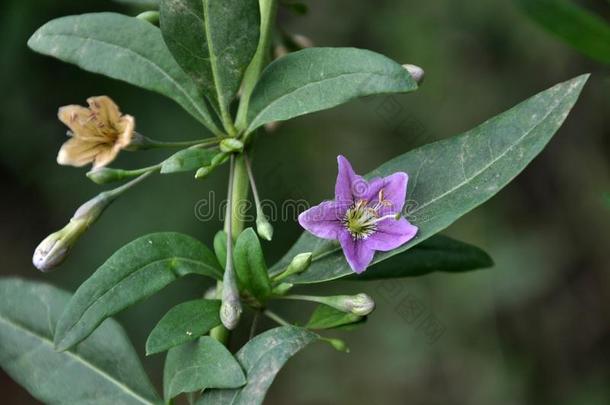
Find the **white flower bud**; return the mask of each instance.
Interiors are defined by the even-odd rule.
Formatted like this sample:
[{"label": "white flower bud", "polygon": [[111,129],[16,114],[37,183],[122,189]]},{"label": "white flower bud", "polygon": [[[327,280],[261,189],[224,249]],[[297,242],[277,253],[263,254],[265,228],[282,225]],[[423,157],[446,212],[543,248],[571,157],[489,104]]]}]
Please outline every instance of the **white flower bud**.
[{"label": "white flower bud", "polygon": [[70,221],[64,228],[50,235],[41,242],[35,250],[32,260],[34,266],[40,270],[46,272],[51,270],[59,265],[65,260],[73,246],[80,237],[99,216],[112,200],[107,193],[101,193],[96,197],[79,207]]},{"label": "white flower bud", "polygon": [[409,73],[415,81],[420,85],[423,81],[425,74],[424,70],[420,67],[415,65],[409,64],[404,64],[403,66]]},{"label": "white flower bud", "polygon": [[261,238],[271,242],[273,235],[273,227],[268,221],[264,214],[262,212],[257,215],[256,224],[257,229],[257,233]]},{"label": "white flower bud", "polygon": [[352,307],[351,312],[356,315],[361,316],[366,316],[373,312],[375,308],[375,303],[372,298],[368,295],[364,293],[360,293],[353,297],[352,303]]},{"label": "white flower bud", "polygon": [[241,316],[242,310],[239,300],[233,301],[226,300],[222,302],[220,310],[220,318],[223,325],[229,330],[235,329],[239,322]]}]

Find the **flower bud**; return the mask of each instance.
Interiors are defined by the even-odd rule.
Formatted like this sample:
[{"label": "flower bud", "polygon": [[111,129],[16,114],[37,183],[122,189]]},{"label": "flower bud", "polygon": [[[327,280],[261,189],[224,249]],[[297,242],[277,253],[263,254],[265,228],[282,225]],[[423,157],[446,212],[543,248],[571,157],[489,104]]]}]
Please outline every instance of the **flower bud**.
[{"label": "flower bud", "polygon": [[403,66],[417,83],[420,84],[423,82],[425,74],[424,70],[420,67],[415,65],[409,64],[404,64]]},{"label": "flower bud", "polygon": [[321,338],[319,339],[331,345],[334,349],[341,352],[348,353],[350,352],[350,350],[346,343],[343,340],[334,338]]},{"label": "flower bud", "polygon": [[368,316],[375,308],[375,304],[371,297],[364,293],[362,293],[352,296],[343,295],[337,296],[320,298],[316,301],[325,304],[341,311],[351,313],[358,316]]},{"label": "flower bud", "polygon": [[110,183],[120,181],[127,177],[131,177],[128,172],[124,170],[103,167],[89,171],[86,175],[90,180],[97,184],[101,185]]},{"label": "flower bud", "polygon": [[361,316],[366,316],[373,312],[375,308],[375,303],[372,298],[368,295],[364,293],[361,293],[356,295],[353,299],[351,304],[352,306],[351,312],[356,315]]},{"label": "flower bud", "polygon": [[229,330],[235,329],[239,322],[241,315],[242,309],[239,300],[227,300],[223,301],[220,309],[220,318],[223,325]]},{"label": "flower bud", "polygon": [[112,200],[105,192],[101,194],[79,207],[70,221],[64,228],[50,235],[41,242],[35,250],[32,260],[34,266],[44,272],[49,271],[61,264],[67,257],[71,249],[78,239],[101,214],[105,208],[109,205]]},{"label": "flower bud", "polygon": [[260,237],[268,241],[272,241],[273,231],[273,227],[268,221],[264,214],[260,211],[257,216],[256,223],[257,232]]},{"label": "flower bud", "polygon": [[282,273],[278,274],[273,280],[274,282],[278,282],[293,275],[300,274],[308,269],[312,261],[313,253],[311,252],[307,252],[296,255],[291,262]]},{"label": "flower bud", "polygon": [[204,166],[197,170],[195,177],[197,179],[204,179],[211,173],[212,173],[215,168],[214,166]]},{"label": "flower bud", "polygon": [[225,153],[243,152],[244,145],[243,142],[239,141],[238,139],[232,138],[224,138],[220,143],[220,150]]}]

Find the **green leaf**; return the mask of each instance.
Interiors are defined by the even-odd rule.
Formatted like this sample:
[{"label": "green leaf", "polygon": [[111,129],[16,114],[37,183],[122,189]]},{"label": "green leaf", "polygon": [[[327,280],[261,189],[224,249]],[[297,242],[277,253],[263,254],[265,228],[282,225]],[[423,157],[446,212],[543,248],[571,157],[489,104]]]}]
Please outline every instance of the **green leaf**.
[{"label": "green leaf", "polygon": [[218,231],[214,238],[213,245],[215,254],[219,262],[223,268],[226,266],[227,250],[227,234],[223,231]]},{"label": "green leaf", "polygon": [[237,353],[236,357],[246,372],[247,383],[243,388],[235,390],[212,390],[204,392],[203,396],[196,405],[258,405],[263,403],[266,393],[278,372],[292,356],[312,342],[320,338],[316,334],[301,328],[289,326],[285,326],[270,330],[256,337],[249,342]]},{"label": "green leaf", "polygon": [[149,336],[146,343],[146,351],[147,355],[159,353],[174,347],[196,339],[202,336],[221,323],[219,314],[220,308],[220,301],[214,300],[199,299],[182,303],[172,308],[159,322],[152,331]]},{"label": "green leaf", "polygon": [[178,152],[171,156],[162,163],[161,170],[161,174],[166,174],[190,171],[195,171],[202,167],[211,165],[213,159],[219,152],[215,150],[206,149],[198,147],[193,147],[191,148],[185,149]]},{"label": "green leaf", "polygon": [[229,113],[229,106],[237,93],[244,73],[256,50],[260,31],[260,14],[257,0],[162,0],[160,10],[163,36],[176,61],[197,83],[220,110],[225,118]]},{"label": "green leaf", "polygon": [[486,252],[475,246],[441,235],[435,235],[412,248],[389,258],[376,264],[363,273],[350,275],[348,279],[361,281],[393,278],[410,277],[425,275],[435,271],[452,272],[463,272],[486,268],[493,266],[493,260]]},{"label": "green leaf", "polygon": [[327,305],[321,304],[316,308],[305,327],[309,329],[330,329],[352,324],[361,322],[366,318],[349,313],[345,313]]},{"label": "green leaf", "polygon": [[55,343],[57,350],[66,350],[88,337],[103,320],[136,303],[149,297],[180,277],[190,274],[197,274],[222,279],[222,274],[217,261],[213,254],[208,248],[192,237],[177,233],[156,233],[139,238],[121,248],[113,255],[86,281],[81,285],[72,298],[59,321],[55,335]]},{"label": "green leaf", "polygon": [[371,51],[352,48],[309,48],[289,54],[271,63],[264,71],[251,97],[248,115],[248,133],[269,122],[285,120],[302,115],[334,107],[358,97],[376,94],[410,92],[417,89],[417,84],[404,67],[384,56]]},{"label": "green leaf", "polygon": [[[388,175],[401,171],[410,175],[405,216],[420,229],[415,238],[395,250],[377,253],[372,264],[377,264],[411,248],[446,228],[463,215],[488,200],[520,173],[546,145],[562,124],[577,100],[589,75],[584,75],[555,86],[527,100],[464,134],[433,143],[401,155],[368,174],[368,178]],[[308,270],[300,275],[284,280],[293,284],[322,282],[343,277],[352,273],[338,245],[320,241],[316,248],[314,261]],[[296,245],[282,261],[271,269],[274,275],[289,258],[302,251],[311,251],[312,245],[305,250],[297,249],[306,236],[302,236]]]},{"label": "green leaf", "polygon": [[[378,262],[363,273],[357,274],[350,272],[349,279],[363,281],[381,279],[421,276],[435,271],[448,272],[463,272],[485,268],[493,266],[493,261],[489,255],[478,247],[438,234],[425,240],[409,249],[386,260]],[[316,266],[324,266],[326,261],[339,260],[338,266],[347,266],[330,253],[337,252],[341,256],[336,243],[318,238],[305,232],[279,262],[272,267],[269,273],[274,275],[282,270],[294,255],[302,252],[315,251],[315,257],[323,257],[316,262]]]},{"label": "green leaf", "polygon": [[573,1],[563,0],[519,0],[522,9],[535,21],[545,29],[563,40],[585,55],[604,63],[610,64],[610,25],[601,17],[590,12]]},{"label": "green leaf", "polygon": [[133,6],[141,8],[147,8],[158,9],[159,4],[159,0],[114,0],[115,2],[131,6]]},{"label": "green leaf", "polygon": [[81,404],[90,403],[94,397],[97,404],[158,404],[160,401],[123,329],[114,320],[108,320],[94,333],[74,349],[64,352],[56,352],[53,346],[53,333],[58,319],[70,296],[67,292],[45,284],[3,277],[0,281],[0,364],[5,371],[39,401],[51,404]]},{"label": "green leaf", "polygon": [[208,109],[206,101],[194,82],[182,70],[174,60],[164,43],[159,29],[146,21],[113,13],[95,13],[60,18],[45,24],[31,37],[28,43],[29,47],[35,51],[77,65],[84,70],[105,75],[164,95],[172,99],[216,134],[221,133]]},{"label": "green leaf", "polygon": [[234,250],[234,264],[240,290],[245,291],[254,297],[264,301],[271,295],[272,289],[267,269],[260,242],[256,233],[252,228],[246,228],[239,236],[236,242]]},{"label": "green leaf", "polygon": [[205,336],[195,342],[191,342],[172,349],[168,352],[164,370],[164,392],[165,400],[168,401],[180,394],[216,388],[221,389],[229,389],[238,388],[246,384],[246,379],[240,365],[230,352],[223,345],[213,338]]}]

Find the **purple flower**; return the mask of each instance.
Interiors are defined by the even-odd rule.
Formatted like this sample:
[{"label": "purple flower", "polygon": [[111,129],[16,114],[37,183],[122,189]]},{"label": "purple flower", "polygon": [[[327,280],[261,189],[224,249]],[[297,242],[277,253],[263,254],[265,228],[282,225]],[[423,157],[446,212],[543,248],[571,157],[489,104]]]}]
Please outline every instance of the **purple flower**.
[{"label": "purple flower", "polygon": [[418,229],[400,216],[405,202],[408,177],[405,172],[398,172],[384,178],[377,178],[367,181],[353,171],[351,164],[344,156],[338,156],[338,174],[335,189],[335,200],[323,202],[299,215],[299,222],[302,227],[317,237],[339,241],[349,264],[356,273],[364,272],[372,260],[375,251],[390,251],[404,244],[415,236]]}]

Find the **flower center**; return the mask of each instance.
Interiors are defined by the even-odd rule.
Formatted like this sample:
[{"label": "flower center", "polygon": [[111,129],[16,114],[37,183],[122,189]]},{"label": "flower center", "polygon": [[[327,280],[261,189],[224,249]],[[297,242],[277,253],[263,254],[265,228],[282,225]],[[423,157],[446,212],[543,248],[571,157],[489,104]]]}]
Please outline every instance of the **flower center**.
[{"label": "flower center", "polygon": [[354,240],[362,240],[367,238],[376,232],[377,228],[377,223],[388,218],[396,218],[395,214],[380,216],[379,212],[382,207],[390,206],[392,203],[384,198],[383,188],[379,193],[378,200],[373,206],[366,200],[359,200],[351,206],[346,212],[341,222],[350,233]]}]

